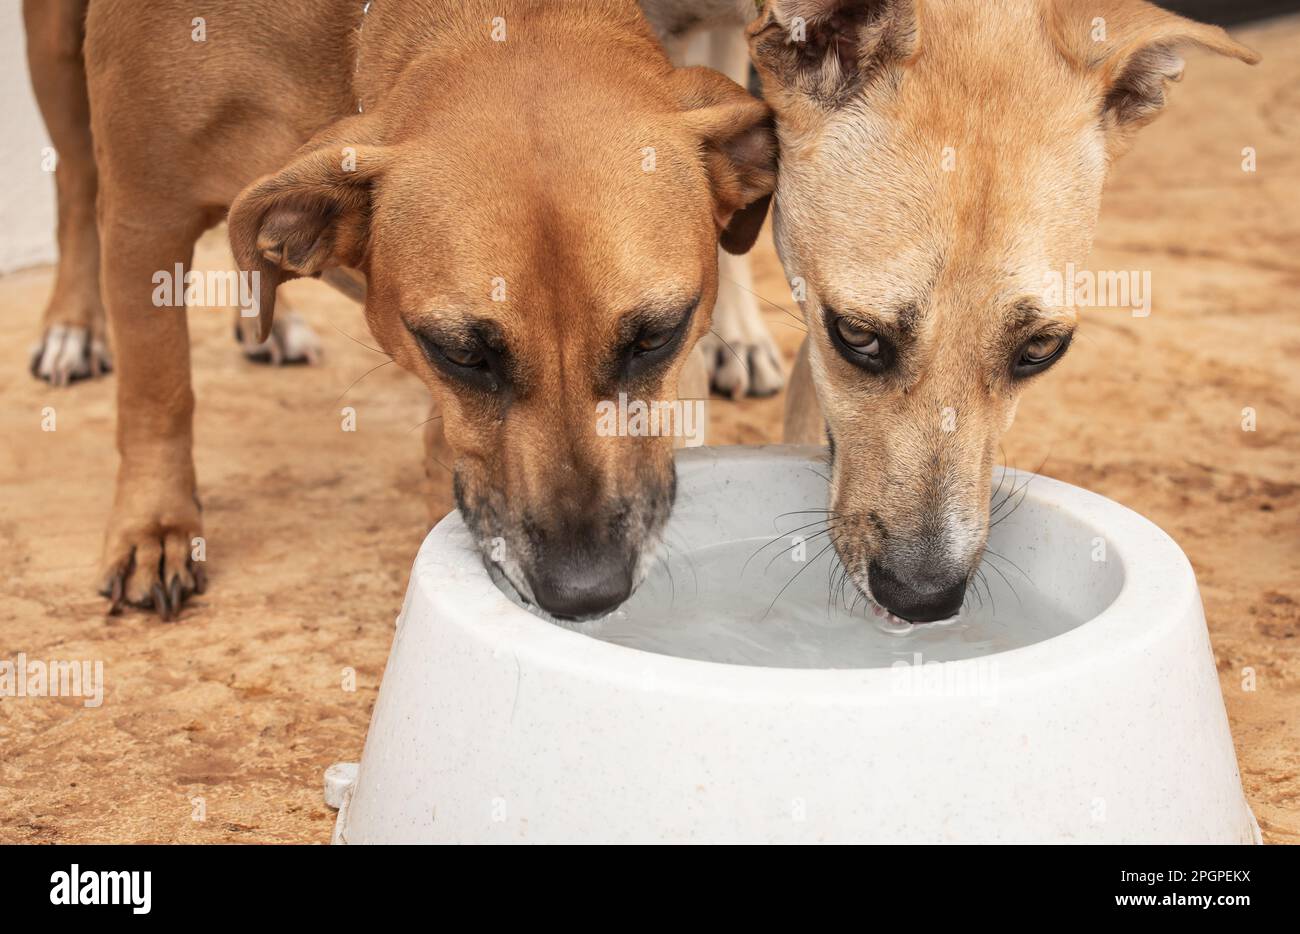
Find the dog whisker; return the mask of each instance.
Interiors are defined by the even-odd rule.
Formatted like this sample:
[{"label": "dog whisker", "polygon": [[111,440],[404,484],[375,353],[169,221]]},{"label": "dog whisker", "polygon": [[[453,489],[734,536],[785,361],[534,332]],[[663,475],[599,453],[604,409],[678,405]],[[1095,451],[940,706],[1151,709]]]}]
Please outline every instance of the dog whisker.
[{"label": "dog whisker", "polygon": [[[730,283],[743,291],[747,292],[756,298],[795,320],[799,325],[797,329],[807,333],[807,329],[802,319],[795,315],[787,308],[744,286],[732,279],[720,275],[719,278]],[[793,325],[786,325],[793,327]]]},{"label": "dog whisker", "polygon": [[784,593],[804,571],[822,557],[826,552],[834,547],[833,542],[824,547],[811,561],[804,563],[778,592],[763,615],[760,620],[766,619],[774,607],[776,603]]},{"label": "dog whisker", "polygon": [[[756,550],[745,562],[742,566],[741,575],[743,576],[751,561],[768,548],[785,538],[807,529],[826,524],[832,520],[822,519],[798,527],[781,532]],[[801,542],[797,541],[788,547],[793,548],[797,546]],[[777,554],[778,558],[784,551]]]},{"label": "dog whisker", "polygon": [[799,538],[798,540],[773,556],[768,562],[764,570],[769,570],[775,561],[796,548],[807,543],[820,536],[830,534],[832,530],[828,528]]},{"label": "dog whisker", "polygon": [[432,461],[442,468],[450,475],[454,477],[455,475],[454,471],[440,460],[426,451],[426,456]]},{"label": "dog whisker", "polygon": [[669,581],[670,587],[670,597],[669,608],[675,607],[676,593],[675,581],[671,567],[671,550],[665,540],[664,545],[665,554],[662,555],[656,554],[654,559],[663,566]]},{"label": "dog whisker", "polygon": [[843,588],[848,577],[848,573],[837,551],[828,572],[827,613],[829,619],[834,606],[843,603]]},{"label": "dog whisker", "polygon": [[1002,505],[1003,506],[1013,498],[1018,496],[1014,503],[1006,512],[990,522],[989,528],[992,529],[1003,522],[1016,512],[1023,504],[1027,498],[1029,480],[1018,489],[1013,491],[1008,498]]},{"label": "dog whisker", "polygon": [[831,480],[823,474],[811,468],[804,468],[818,477],[823,480],[829,485]]},{"label": "dog whisker", "polygon": [[806,327],[800,327],[787,322],[778,320],[773,323],[806,333]]},{"label": "dog whisker", "polygon": [[986,548],[985,553],[985,557],[995,558],[1005,562],[1018,572],[1032,585],[1034,580],[1017,564],[1005,556]]},{"label": "dog whisker", "polygon": [[986,566],[1000,576],[1011,593],[1017,600],[1019,606],[1023,607],[1023,601],[1020,597],[1016,589],[1012,584],[1010,580],[996,565],[990,564],[984,565],[982,561],[981,567]]},{"label": "dog whisker", "polygon": [[[698,572],[694,561],[691,555],[691,549],[686,545],[684,541],[679,541],[678,548],[682,555],[683,555],[692,574],[696,594],[699,595],[699,583]],[[666,549],[670,547],[669,537],[676,534],[680,540],[680,534],[669,527],[666,527],[662,539]]]},{"label": "dog whisker", "polygon": [[371,346],[344,331],[331,321],[331,326],[340,334],[362,347],[375,353],[388,357],[392,360],[392,356],[385,351]]},{"label": "dog whisker", "polygon": [[371,368],[351,383],[335,401],[335,405],[342,401],[344,397],[364,379],[377,370],[395,362],[392,358]]},{"label": "dog whisker", "polygon": [[710,333],[714,335],[727,349],[742,367],[747,367],[746,363],[735,350],[728,341],[724,338],[714,329],[710,327]]},{"label": "dog whisker", "polygon": [[407,434],[433,421],[441,419],[443,417],[442,413],[437,415],[432,416],[418,423],[410,429],[409,428]]}]

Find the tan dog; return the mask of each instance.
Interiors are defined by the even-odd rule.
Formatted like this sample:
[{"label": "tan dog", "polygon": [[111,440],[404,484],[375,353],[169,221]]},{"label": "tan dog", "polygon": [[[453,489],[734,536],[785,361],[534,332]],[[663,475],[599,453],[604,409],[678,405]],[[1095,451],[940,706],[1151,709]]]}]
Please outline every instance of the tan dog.
[{"label": "tan dog", "polygon": [[[1044,296],[1045,273],[1062,273],[1087,258],[1108,168],[1138,129],[1161,112],[1167,83],[1182,76],[1178,47],[1191,44],[1253,63],[1258,56],[1223,33],[1136,0],[768,0],[739,6],[748,18],[751,55],[777,118],[782,162],[774,212],[776,242],[789,276],[805,290],[801,300],[809,333],[790,383],[786,440],[815,443],[828,431],[832,453],[830,537],[857,586],[890,612],[915,622],[945,618],[956,613],[988,539],[991,476],[998,439],[1013,421],[1020,392],[1065,353],[1075,326],[1074,309],[1054,307]],[[665,32],[737,11],[737,0],[709,0],[686,9],[678,0],[644,0]]]},{"label": "tan dog", "polygon": [[426,383],[437,401],[454,464],[457,500],[481,548],[522,594],[558,616],[580,618],[604,612],[627,597],[672,505],[674,481],[669,437],[601,437],[596,406],[622,392],[642,400],[673,399],[683,361],[708,324],[717,289],[716,244],[745,250],[756,237],[775,178],[769,109],[725,77],[705,69],[673,70],[632,0],[534,0],[212,1],[202,7],[203,39],[197,39],[194,7],[180,1],[91,0],[86,21],[85,60],[96,166],[64,166],[98,182],[102,285],[118,368],[119,483],[105,543],[103,587],[114,603],[151,606],[167,619],[205,582],[190,548],[202,529],[191,449],[193,410],[185,307],[155,307],[157,274],[189,263],[197,235],[227,215],[235,257],[257,285],[262,337],[271,327],[279,281],[348,267],[365,274],[367,323],[385,351]]}]

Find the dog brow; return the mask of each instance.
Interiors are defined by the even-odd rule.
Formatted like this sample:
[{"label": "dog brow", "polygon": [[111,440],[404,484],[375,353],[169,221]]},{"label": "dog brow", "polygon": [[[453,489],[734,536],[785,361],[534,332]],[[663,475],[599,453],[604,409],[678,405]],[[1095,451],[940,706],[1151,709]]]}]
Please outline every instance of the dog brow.
[{"label": "dog brow", "polygon": [[915,331],[921,316],[919,307],[915,303],[909,302],[895,308],[892,313],[894,324],[900,330],[909,334]]},{"label": "dog brow", "polygon": [[649,297],[623,316],[621,329],[626,333],[633,333],[646,328],[655,327],[667,328],[675,326],[699,304],[700,295],[698,291],[692,294],[682,291],[675,291]]},{"label": "dog brow", "polygon": [[494,320],[456,312],[445,312],[435,317],[427,317],[414,321],[402,320],[408,330],[417,335],[424,333],[439,342],[469,350],[480,343],[499,351],[504,350],[505,342],[499,326]]},{"label": "dog brow", "polygon": [[862,309],[852,306],[841,307],[836,305],[828,306],[837,314],[842,314],[873,327],[880,327],[899,332],[906,336],[912,335],[920,323],[921,313],[919,306],[913,302],[907,301],[903,303],[882,308],[872,308]]},{"label": "dog brow", "polygon": [[1051,311],[1043,307],[1036,299],[1023,299],[1012,306],[1008,314],[1008,328],[1013,331],[1026,330],[1037,324],[1063,321],[1072,325],[1071,321],[1060,313]]}]

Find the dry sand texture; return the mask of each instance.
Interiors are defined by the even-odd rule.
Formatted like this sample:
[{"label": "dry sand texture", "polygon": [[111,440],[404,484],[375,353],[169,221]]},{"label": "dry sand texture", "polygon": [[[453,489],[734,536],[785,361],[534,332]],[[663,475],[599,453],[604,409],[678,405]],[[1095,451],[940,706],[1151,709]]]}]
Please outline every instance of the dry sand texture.
[{"label": "dry sand texture", "polygon": [[[75,699],[0,699],[0,841],[326,841],[333,815],[321,801],[321,772],[333,761],[358,759],[412,558],[427,527],[418,425],[427,413],[423,389],[408,375],[378,363],[358,310],[317,282],[293,283],[286,292],[324,336],[327,357],[320,368],[267,369],[243,362],[232,340],[230,313],[204,309],[191,312],[197,411],[196,459],[204,498],[212,587],[171,626],[138,612],[110,619],[92,585],[113,484],[112,380],[55,391],[29,377],[22,365],[53,276],[41,268],[0,278],[0,656],[103,659],[108,690],[102,707],[88,710]],[[1300,322],[1295,311],[1300,278],[1300,17],[1239,31],[1266,59],[1260,68],[1194,54],[1170,107],[1119,166],[1106,197],[1092,268],[1151,270],[1155,293],[1150,317],[1086,310],[1081,335],[1065,364],[1028,393],[1005,447],[1010,462],[1094,489],[1151,517],[1183,545],[1198,572],[1247,794],[1269,842],[1300,841],[1300,619],[1297,460],[1300,456]],[[774,399],[712,404],[712,439],[720,444],[779,441],[782,402]],[[782,273],[766,237],[756,255],[758,292],[790,309]],[[219,230],[202,241],[199,263],[223,268],[232,262]],[[789,357],[801,336],[788,315],[770,308],[769,320]],[[358,432],[339,431],[342,405],[357,409]],[[1258,151],[1258,172],[1241,171],[1244,146]],[[57,411],[57,432],[39,430],[45,406]],[[1245,406],[1256,410],[1257,431],[1241,430]],[[343,690],[345,668],[355,670],[355,691]]]}]

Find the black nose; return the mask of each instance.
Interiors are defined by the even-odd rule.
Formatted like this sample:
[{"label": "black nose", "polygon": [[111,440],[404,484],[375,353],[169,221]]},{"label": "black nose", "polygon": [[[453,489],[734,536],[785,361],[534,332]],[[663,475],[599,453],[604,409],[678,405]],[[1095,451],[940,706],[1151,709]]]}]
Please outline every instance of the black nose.
[{"label": "black nose", "polygon": [[633,581],[630,562],[613,553],[600,555],[575,551],[552,551],[546,552],[527,575],[536,603],[553,616],[573,620],[585,620],[608,615],[631,595]]},{"label": "black nose", "polygon": [[914,581],[905,579],[874,559],[869,566],[869,581],[872,595],[878,603],[898,617],[913,622],[928,622],[950,618],[958,613],[964,598],[966,579],[962,577],[952,584],[947,583],[947,577],[931,577],[929,581]]}]

